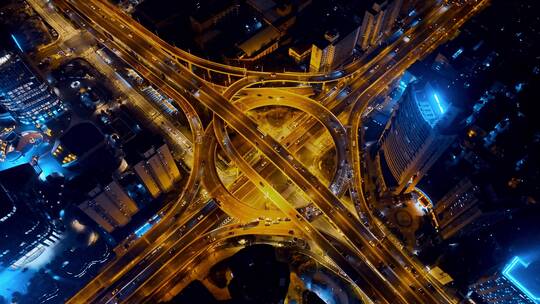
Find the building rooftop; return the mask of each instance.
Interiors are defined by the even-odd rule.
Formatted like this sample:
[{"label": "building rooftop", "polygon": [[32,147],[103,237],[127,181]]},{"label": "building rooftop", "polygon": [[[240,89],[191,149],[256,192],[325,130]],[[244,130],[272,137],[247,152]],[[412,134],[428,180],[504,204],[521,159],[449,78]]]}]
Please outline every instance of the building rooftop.
[{"label": "building rooftop", "polygon": [[123,150],[125,154],[125,158],[128,164],[134,164],[143,159],[144,153],[148,151],[152,147],[159,147],[164,143],[162,138],[160,136],[156,136],[152,132],[143,129],[139,132],[133,137],[124,143]]},{"label": "building rooftop", "polygon": [[248,4],[249,4],[260,12],[264,12],[273,8],[276,6],[276,2],[272,0],[247,0]]},{"label": "building rooftop", "polygon": [[291,46],[290,49],[294,51],[296,54],[301,55],[305,53],[306,52],[311,51],[312,46],[311,44],[304,41],[300,41],[302,42],[298,42]]},{"label": "building rooftop", "polygon": [[526,261],[524,258],[516,256],[511,261],[504,269],[502,273],[509,281],[533,301],[540,302],[540,260]]},{"label": "building rooftop", "polygon": [[442,96],[443,92],[437,91],[428,81],[422,89],[414,92],[416,103],[421,114],[425,121],[429,123],[432,127],[443,117],[449,106],[447,100]]},{"label": "building rooftop", "polygon": [[268,25],[252,37],[238,46],[247,56],[251,56],[256,53],[265,46],[271,43],[280,37],[280,32],[276,28],[271,25]]},{"label": "building rooftop", "polygon": [[23,164],[0,172],[0,180],[3,185],[7,188],[12,189],[22,189],[32,181],[36,176],[36,172],[33,167],[29,164]]},{"label": "building rooftop", "polygon": [[225,10],[232,6],[237,4],[237,1],[233,0],[207,0],[203,1],[197,1],[194,12],[190,15],[193,19],[199,22],[203,22]]},{"label": "building rooftop", "polygon": [[294,37],[316,45],[318,48],[323,49],[332,43],[326,36],[329,33],[333,33],[336,38],[335,43],[339,42],[360,25],[360,21],[356,17],[347,7],[331,2],[321,2],[319,3],[314,3],[304,11],[302,15],[298,17],[296,28],[293,34]]},{"label": "building rooftop", "polygon": [[85,122],[74,125],[70,128],[60,137],[60,141],[62,145],[64,145],[66,149],[79,156],[84,154],[88,152],[95,147],[104,141],[104,136],[102,132],[93,124],[89,122]]}]

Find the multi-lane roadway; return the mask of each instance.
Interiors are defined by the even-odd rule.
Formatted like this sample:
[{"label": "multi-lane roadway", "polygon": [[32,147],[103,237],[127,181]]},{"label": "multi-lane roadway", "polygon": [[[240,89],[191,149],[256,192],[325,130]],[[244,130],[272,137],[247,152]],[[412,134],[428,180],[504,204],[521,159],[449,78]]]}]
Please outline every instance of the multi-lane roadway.
[{"label": "multi-lane roadway", "polygon": [[[293,73],[264,73],[213,63],[172,47],[106,1],[73,1],[57,0],[58,8],[73,19],[80,18],[91,32],[148,80],[180,104],[187,116],[194,136],[194,163],[188,184],[193,188],[198,188],[201,176],[226,213],[230,203],[243,208],[240,201],[217,180],[218,176],[207,166],[214,166],[216,142],[249,180],[251,184],[269,197],[279,210],[274,209],[272,215],[291,220],[295,227],[315,244],[354,282],[371,298],[382,303],[455,303],[456,299],[434,281],[399,245],[385,237],[384,229],[380,229],[363,201],[360,163],[358,149],[360,143],[358,135],[361,114],[371,99],[388,88],[407,67],[447,39],[448,35],[484,5],[486,1],[470,1],[460,7],[447,7],[434,5],[428,9],[422,22],[406,31],[407,40],[398,40],[366,59],[357,60],[343,69],[323,74]],[[235,95],[242,89],[255,83],[265,82],[312,83],[338,81],[335,90],[326,94],[320,104],[308,98],[289,93],[277,92],[278,88],[266,88],[275,91],[267,96],[283,96],[291,106],[310,114],[314,118],[303,121],[293,143],[299,143],[304,132],[313,128],[317,121],[330,132],[338,150],[338,167],[330,188],[324,184],[294,156],[295,146],[275,139],[261,131],[257,123],[244,113],[252,106],[242,106],[242,99],[232,102]],[[166,238],[178,230],[157,224],[148,237],[154,237],[153,242],[141,241],[108,268],[97,278],[71,299],[71,303],[80,303],[84,299],[110,300],[115,292],[114,298],[124,300],[131,297],[131,292],[144,293],[144,289],[132,289],[133,281],[144,282],[147,267],[161,267],[168,262],[163,254],[148,265],[144,257],[166,248],[170,250],[184,238],[168,243]],[[324,217],[341,235],[346,249],[336,247],[335,240],[322,233],[294,208],[267,178],[263,170],[277,170],[290,181],[324,213]],[[191,65],[241,78],[224,91],[200,78],[192,72]],[[340,196],[350,177],[353,178],[351,197],[363,212],[361,221],[345,206]],[[255,150],[261,159],[250,163],[229,138],[228,127],[241,136],[248,151]],[[205,132],[194,109],[197,102],[214,112],[213,133],[210,127]],[[167,215],[167,222],[176,221],[181,210],[198,192],[187,190]],[[348,110],[352,133],[347,134],[337,116]],[[277,99],[270,101],[250,101],[255,105],[286,105]],[[213,151],[201,153],[202,143],[209,144]],[[247,221],[258,212],[251,210],[248,216],[237,215]],[[159,287],[156,281],[146,286],[153,290]],[[132,257],[136,263],[117,262]],[[407,269],[416,269],[413,274]]]}]

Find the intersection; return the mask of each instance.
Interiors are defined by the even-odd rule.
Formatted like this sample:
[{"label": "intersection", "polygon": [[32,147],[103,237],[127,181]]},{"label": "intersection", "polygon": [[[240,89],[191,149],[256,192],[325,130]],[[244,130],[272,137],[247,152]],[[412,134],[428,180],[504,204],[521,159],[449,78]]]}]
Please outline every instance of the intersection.
[{"label": "intersection", "polygon": [[[373,215],[363,196],[361,154],[361,115],[372,100],[387,90],[409,66],[449,39],[451,33],[486,5],[488,1],[469,1],[461,6],[427,6],[421,23],[404,31],[411,41],[400,39],[386,46],[373,56],[365,56],[336,71],[325,73],[276,73],[253,71],[211,62],[171,46],[107,2],[54,0],[55,9],[92,34],[152,84],[177,102],[186,116],[192,132],[193,161],[188,181],[176,203],[162,211],[164,219],[129,248],[68,302],[73,303],[97,302],[106,303],[157,300],[174,276],[172,269],[182,270],[202,251],[239,234],[239,229],[246,234],[302,238],[308,242],[312,251],[331,260],[341,274],[363,291],[365,297],[376,303],[457,303],[458,299],[430,276],[421,264],[408,254]],[[329,132],[337,152],[337,165],[330,185],[324,183],[298,159],[296,153],[303,145],[323,135],[325,130]],[[304,112],[297,126],[290,134],[279,140],[261,131],[257,123],[245,113],[251,109],[264,106],[288,106]],[[274,174],[282,176],[299,196],[308,200],[322,212],[322,220],[335,229],[333,238],[298,211],[272,181]],[[241,173],[231,187],[221,182],[215,162],[218,149],[229,158]],[[279,84],[318,84],[331,88],[317,100],[283,90]],[[264,227],[261,220],[254,228],[243,229],[238,226],[219,226],[228,216],[243,224],[263,218],[282,219],[276,226]],[[205,69],[209,75],[216,73],[227,75],[228,82],[216,84],[203,79],[193,71],[193,65]],[[211,212],[204,212],[212,202],[191,206],[203,186],[217,202]],[[239,96],[243,90],[257,84],[273,84],[263,89],[265,98]],[[266,211],[245,204],[261,194],[276,206]],[[202,105],[214,113],[213,120],[205,129],[195,108]],[[384,273],[375,267],[381,262],[396,267]],[[437,24],[438,30],[432,30],[432,24]],[[220,228],[227,233],[216,233]],[[194,221],[193,227],[185,224]],[[199,238],[207,241],[195,242]]]}]

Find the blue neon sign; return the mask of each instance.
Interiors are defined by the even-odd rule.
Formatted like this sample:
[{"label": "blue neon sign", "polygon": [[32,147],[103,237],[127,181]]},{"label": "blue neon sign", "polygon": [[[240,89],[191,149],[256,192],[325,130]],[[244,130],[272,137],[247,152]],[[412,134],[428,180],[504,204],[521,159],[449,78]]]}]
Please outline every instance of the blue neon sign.
[{"label": "blue neon sign", "polygon": [[12,39],[13,39],[17,46],[22,52],[23,50],[20,44],[16,38],[12,33],[11,35]]},{"label": "blue neon sign", "polygon": [[135,235],[139,238],[141,237],[152,228],[152,225],[150,223],[146,223],[140,227],[135,231]]},{"label": "blue neon sign", "polygon": [[515,256],[511,261],[503,270],[502,273],[507,279],[524,293],[528,297],[537,303],[540,302],[540,296],[534,295],[532,291],[524,285],[524,283],[518,280],[513,273],[516,269],[519,270],[518,268],[525,269],[529,267],[530,263],[527,263],[520,258],[521,257]]},{"label": "blue neon sign", "polygon": [[441,102],[437,94],[435,94],[433,95],[439,109],[441,113],[444,113],[444,110],[441,104]]}]

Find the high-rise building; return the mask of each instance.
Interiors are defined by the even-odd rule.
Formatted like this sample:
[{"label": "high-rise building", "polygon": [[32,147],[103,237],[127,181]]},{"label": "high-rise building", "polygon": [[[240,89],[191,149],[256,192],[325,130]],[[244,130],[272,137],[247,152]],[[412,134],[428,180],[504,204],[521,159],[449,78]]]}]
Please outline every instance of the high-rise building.
[{"label": "high-rise building", "polygon": [[530,288],[536,284],[538,267],[538,263],[526,263],[519,257],[514,257],[511,261],[503,270],[486,277],[481,278],[475,283],[469,286],[469,298],[473,303],[484,304],[535,304],[540,299]]},{"label": "high-rise building", "polygon": [[360,28],[358,26],[354,26],[349,32],[332,30],[327,31],[324,35],[324,39],[321,39],[312,45],[310,63],[310,72],[325,72],[333,69],[342,63],[353,54],[353,51],[357,41]]},{"label": "high-rise building", "polygon": [[152,148],[143,154],[145,159],[137,163],[134,167],[135,171],[149,192],[154,198],[158,196],[162,193],[170,191],[178,180],[180,180],[181,176],[180,172],[167,145],[165,144],[156,149]]},{"label": "high-rise building", "polygon": [[90,199],[79,205],[79,208],[107,232],[112,232],[117,228],[125,225],[131,220],[131,216],[138,212],[138,207],[119,184],[115,180],[103,188],[97,187],[89,193]]},{"label": "high-rise building", "polygon": [[50,88],[46,82],[42,81],[27,63],[22,59],[20,55],[14,52],[4,51],[0,51],[0,104],[19,122],[23,124],[44,123],[62,113],[65,109],[63,104]]},{"label": "high-rise building", "polygon": [[367,10],[365,13],[360,30],[360,34],[358,40],[358,44],[362,50],[366,50],[370,47],[377,44],[384,36],[390,32],[394,25],[400,12],[402,6],[403,0],[395,0],[393,1],[386,1],[382,3],[374,3],[371,9]]},{"label": "high-rise building", "polygon": [[502,221],[510,219],[513,214],[523,209],[526,206],[520,201],[509,197],[507,192],[501,187],[495,187],[487,174],[476,174],[470,178],[468,177],[461,177],[459,181],[445,193],[442,198],[435,202],[433,210],[437,229],[441,238],[445,240],[458,236],[477,235],[479,231],[485,231],[490,227],[496,225]]},{"label": "high-rise building", "polygon": [[391,33],[394,28],[394,26],[396,23],[404,5],[404,0],[394,0],[389,2],[389,4],[387,4],[387,8],[384,21],[383,20],[383,25],[382,30],[384,35]]},{"label": "high-rise building", "polygon": [[361,32],[360,36],[358,40],[358,44],[362,50],[367,50],[370,46],[374,45],[380,35],[383,21],[384,17],[384,12],[379,4],[374,4],[372,8],[366,11],[363,20],[361,28]]},{"label": "high-rise building", "polygon": [[381,192],[389,191],[394,194],[410,192],[433,164],[454,140],[454,135],[450,134],[449,127],[455,117],[457,112],[443,96],[442,92],[438,91],[430,82],[422,81],[416,81],[408,87],[399,101],[378,142],[379,149],[377,156],[379,167],[379,175],[378,186]]},{"label": "high-rise building", "polygon": [[480,207],[479,188],[478,186],[473,184],[469,178],[466,178],[462,180],[455,186],[442,198],[436,203],[434,210],[440,234],[443,239],[447,239],[453,236],[463,228],[482,215],[483,213]]}]

